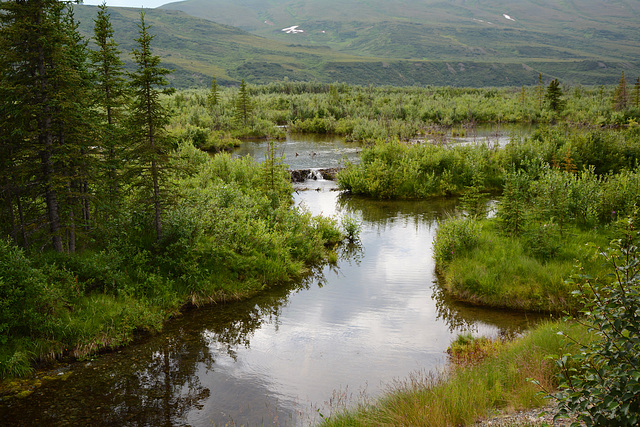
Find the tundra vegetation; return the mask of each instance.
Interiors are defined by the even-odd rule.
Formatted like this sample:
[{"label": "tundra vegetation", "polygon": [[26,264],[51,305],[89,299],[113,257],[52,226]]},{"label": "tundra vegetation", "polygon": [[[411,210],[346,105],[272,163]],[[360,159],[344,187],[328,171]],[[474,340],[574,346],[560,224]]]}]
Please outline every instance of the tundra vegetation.
[{"label": "tundra vegetation", "polygon": [[[106,7],[98,9],[91,53],[78,33],[72,10],[63,1],[45,0],[27,3],[7,0],[0,5],[0,326],[0,376],[27,375],[35,364],[66,355],[79,358],[130,342],[138,331],[156,331],[184,306],[241,298],[304,275],[329,257],[328,250],[345,237],[335,219],[316,217],[291,206],[291,184],[273,143],[262,165],[223,152],[246,138],[282,139],[286,131],[338,135],[367,144],[358,164],[347,164],[337,179],[342,191],[379,198],[460,197],[460,214],[441,223],[434,244],[434,255],[443,288],[461,300],[496,307],[572,313],[576,322],[542,324],[523,339],[508,343],[456,343],[484,356],[482,362],[455,364],[449,372],[411,379],[378,404],[330,417],[333,424],[467,425],[495,406],[518,409],[541,404],[540,385],[560,400],[562,412],[578,413],[588,425],[601,425],[638,416],[637,373],[614,386],[603,379],[619,379],[637,362],[636,206],[639,196],[640,83],[629,89],[624,74],[616,87],[565,87],[556,79],[530,87],[469,89],[449,87],[373,87],[283,81],[261,86],[223,87],[213,80],[210,89],[168,90],[165,70],[152,52],[153,36],[141,13],[136,47],[131,52],[137,68],[124,72]],[[501,148],[485,144],[458,146],[447,144],[448,136],[470,133],[478,123],[536,124],[538,130]],[[348,239],[356,238],[359,227],[354,218],[344,218],[342,226]],[[607,251],[608,267],[597,256],[612,240],[620,242]],[[490,216],[485,202],[491,197],[498,200]],[[545,358],[556,354],[558,363]]]}]

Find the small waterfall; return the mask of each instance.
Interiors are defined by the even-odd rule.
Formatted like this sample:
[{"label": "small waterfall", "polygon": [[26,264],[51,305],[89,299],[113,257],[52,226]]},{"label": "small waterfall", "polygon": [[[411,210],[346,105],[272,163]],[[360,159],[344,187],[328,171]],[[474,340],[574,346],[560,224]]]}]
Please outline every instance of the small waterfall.
[{"label": "small waterfall", "polygon": [[308,175],[307,174],[307,179],[320,180],[324,180],[324,176],[322,172],[318,169],[317,168],[315,169],[310,169],[310,171]]}]

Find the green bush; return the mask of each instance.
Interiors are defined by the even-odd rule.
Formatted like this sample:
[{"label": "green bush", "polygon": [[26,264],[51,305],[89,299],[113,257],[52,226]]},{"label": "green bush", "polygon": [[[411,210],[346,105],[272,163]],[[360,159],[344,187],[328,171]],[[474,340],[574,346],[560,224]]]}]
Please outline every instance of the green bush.
[{"label": "green bush", "polygon": [[465,217],[461,216],[439,222],[439,226],[434,239],[434,247],[433,251],[436,264],[440,268],[444,267],[445,263],[459,256],[472,249],[477,245],[479,236],[480,228],[476,219],[472,217]]},{"label": "green bush", "polygon": [[636,426],[640,421],[640,261],[638,243],[640,236],[634,220],[630,220],[626,235],[617,241],[614,247],[603,255],[613,271],[611,281],[597,281],[585,276],[578,276],[576,295],[584,306],[581,317],[575,320],[586,325],[596,338],[591,342],[583,344],[580,351],[562,356],[557,362],[560,368],[560,390],[555,396],[560,403],[558,417],[573,414],[588,426]]}]

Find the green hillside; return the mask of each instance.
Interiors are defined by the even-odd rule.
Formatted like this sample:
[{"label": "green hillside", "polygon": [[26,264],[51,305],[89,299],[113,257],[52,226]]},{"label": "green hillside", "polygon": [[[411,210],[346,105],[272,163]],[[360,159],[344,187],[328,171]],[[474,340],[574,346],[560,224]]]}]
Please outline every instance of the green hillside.
[{"label": "green hillside", "polygon": [[[160,56],[165,66],[175,70],[171,78],[173,86],[188,87],[209,85],[212,77],[216,76],[221,84],[229,84],[238,82],[243,78],[256,82],[280,80],[287,76],[293,80],[313,80],[317,73],[316,66],[327,58],[338,61],[351,59],[347,55],[329,52],[317,53],[318,49],[310,47],[291,47],[265,38],[252,35],[237,28],[218,24],[209,20],[199,19],[178,11],[167,11],[152,9],[145,9],[145,20],[151,27],[151,33],[156,35],[153,44],[154,52]],[[130,61],[130,53],[137,36],[140,9],[124,8],[109,8],[116,40],[119,44],[125,60]],[[76,19],[80,22],[80,31],[89,39],[93,33],[93,20],[99,8],[91,6],[75,6]],[[250,78],[244,74],[248,63],[259,71],[255,77]]]},{"label": "green hillside", "polygon": [[[208,85],[214,75],[221,84],[234,84],[243,79],[251,83],[262,83],[284,79],[365,84],[491,86],[536,84],[539,72],[548,80],[558,77],[563,83],[608,84],[617,82],[623,69],[630,79],[640,73],[640,29],[635,20],[640,16],[640,0],[597,2],[593,0],[553,2],[524,0],[518,2],[457,0],[447,2],[428,0],[381,1],[377,0],[326,1],[252,0],[235,2],[230,0],[188,0],[145,11],[153,33],[158,34],[153,45],[167,67],[175,69],[172,84],[179,87]],[[138,9],[110,8],[117,40],[127,57],[137,33]],[[90,37],[97,7],[76,6],[76,16],[82,23],[81,30]],[[287,34],[281,30],[296,25],[305,32]]]}]

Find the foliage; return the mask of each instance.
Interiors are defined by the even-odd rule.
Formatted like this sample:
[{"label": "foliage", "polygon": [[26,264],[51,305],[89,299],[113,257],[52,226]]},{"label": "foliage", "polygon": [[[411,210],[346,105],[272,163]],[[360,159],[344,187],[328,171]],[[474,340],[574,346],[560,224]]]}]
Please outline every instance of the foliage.
[{"label": "foliage", "polygon": [[608,280],[595,280],[586,275],[576,276],[578,289],[574,292],[583,306],[583,316],[575,320],[586,326],[596,337],[592,342],[582,344],[580,351],[563,355],[557,362],[560,369],[560,390],[555,396],[559,402],[559,417],[568,414],[574,414],[588,426],[607,426],[611,425],[628,426],[637,425],[640,420],[640,289],[638,282],[638,239],[640,235],[636,228],[636,221],[634,216],[628,223],[624,237],[617,240],[614,247],[602,254],[613,272]]},{"label": "foliage", "polygon": [[124,132],[122,126],[124,111],[123,106],[127,104],[127,87],[124,77],[123,62],[120,57],[121,52],[113,38],[114,32],[110,19],[110,15],[105,4],[99,6],[98,16],[94,19],[94,35],[93,40],[99,49],[89,52],[91,66],[96,75],[96,104],[101,110],[103,116],[101,121],[105,127],[101,133],[102,155],[105,157],[100,171],[106,182],[103,188],[105,195],[100,195],[107,200],[107,206],[105,210],[109,215],[114,213],[120,200],[118,193],[121,189],[122,183],[120,182],[123,165]]},{"label": "foliage", "polygon": [[497,212],[497,217],[500,222],[501,228],[507,232],[518,235],[522,232],[525,222],[525,217],[530,198],[529,195],[530,178],[527,173],[522,170],[508,172],[505,177],[505,183],[501,199],[500,199]]},{"label": "foliage", "polygon": [[138,68],[133,72],[129,73],[132,96],[131,110],[128,127],[132,144],[130,155],[136,167],[129,169],[129,175],[135,179],[139,179],[140,189],[145,190],[141,200],[150,200],[155,212],[154,226],[158,242],[162,236],[162,211],[166,201],[164,180],[162,176],[167,162],[168,140],[166,136],[166,126],[169,122],[167,108],[161,103],[160,95],[164,93],[171,93],[166,77],[171,71],[160,66],[160,56],[152,54],[151,45],[154,36],[149,33],[149,27],[145,22],[145,14],[141,11],[139,28],[138,47],[131,50]]},{"label": "foliage", "polygon": [[[93,167],[91,153],[94,118],[90,88],[91,77],[86,68],[86,45],[78,34],[72,11],[67,7],[69,2],[47,1],[25,3],[13,1],[2,2],[0,17],[0,100],[0,121],[3,167],[0,173],[3,189],[3,210],[9,214],[6,223],[12,228],[12,238],[27,247],[34,240],[48,240],[56,251],[75,250],[78,227],[87,225],[87,180],[92,174]],[[16,213],[28,205],[26,217]],[[28,229],[38,229],[36,235],[30,235]]]},{"label": "foliage", "polygon": [[624,71],[623,71],[618,85],[615,90],[613,96],[612,102],[614,110],[618,111],[622,111],[627,109],[628,101],[629,99],[627,87],[627,83],[625,78]]},{"label": "foliage", "polygon": [[478,244],[479,238],[479,227],[476,219],[472,217],[467,217],[461,216],[456,218],[452,218],[440,223],[434,242],[433,256],[436,261],[436,264],[441,266],[455,257],[458,257],[472,249]]},{"label": "foliage", "polygon": [[238,126],[248,127],[251,117],[251,113],[253,109],[252,103],[249,94],[244,78],[241,82],[235,101],[235,113],[234,118]]},{"label": "foliage", "polygon": [[564,100],[562,99],[563,93],[558,80],[554,78],[549,84],[546,91],[545,98],[547,102],[550,109],[555,112],[558,113],[562,111],[564,107]]},{"label": "foliage", "polygon": [[468,146],[443,147],[429,144],[411,145],[394,142],[389,143],[379,142],[374,146],[363,150],[360,164],[349,164],[338,176],[338,184],[341,189],[357,194],[364,194],[379,198],[421,198],[442,195],[460,194],[472,185],[479,190],[492,190],[496,184],[497,172],[491,149],[485,146],[474,147]]},{"label": "foliage", "polygon": [[[502,123],[551,123],[559,120],[558,114],[537,106],[535,87],[523,87],[519,92],[512,89],[465,89],[449,87],[395,87],[351,86],[343,84],[302,83],[289,81],[258,86],[246,84],[252,107],[250,126],[245,126],[236,120],[237,88],[219,86],[218,103],[213,109],[208,106],[210,91],[193,89],[178,92],[171,100],[170,104],[175,113],[172,126],[182,129],[188,125],[229,133],[236,137],[283,138],[282,126],[286,126],[288,131],[299,133],[322,133],[342,135],[349,140],[371,143],[382,141],[422,142],[431,144],[446,142],[453,126],[470,136],[478,124],[495,122],[498,129]],[[604,88],[602,95],[598,88],[577,87],[564,95],[565,107],[561,118],[569,124],[582,124],[590,130],[594,125],[626,125],[631,117],[640,120],[639,111],[629,110],[623,113],[614,112],[606,99],[612,88]],[[541,127],[530,137],[552,149],[546,162],[552,163],[554,155],[558,162],[567,159],[566,143],[577,135],[589,133],[574,129],[568,137],[563,130]],[[583,167],[578,162],[580,150],[572,147],[570,155],[578,171]],[[614,148],[618,148],[617,136],[608,135],[603,138]],[[595,135],[607,132],[594,130]]]},{"label": "foliage", "polygon": [[217,81],[217,78],[214,77],[212,81],[211,86],[209,92],[207,96],[207,101],[209,108],[213,109],[214,107],[218,105],[219,101],[219,89]]},{"label": "foliage", "polygon": [[362,225],[355,216],[351,215],[345,215],[341,217],[341,223],[342,229],[345,235],[350,242],[353,242],[357,240],[359,235],[361,231]]}]

